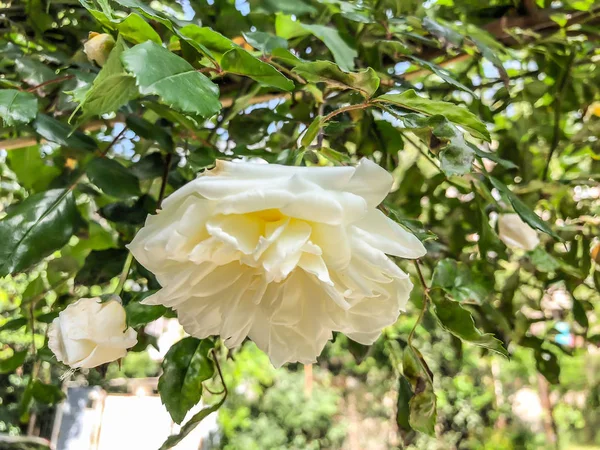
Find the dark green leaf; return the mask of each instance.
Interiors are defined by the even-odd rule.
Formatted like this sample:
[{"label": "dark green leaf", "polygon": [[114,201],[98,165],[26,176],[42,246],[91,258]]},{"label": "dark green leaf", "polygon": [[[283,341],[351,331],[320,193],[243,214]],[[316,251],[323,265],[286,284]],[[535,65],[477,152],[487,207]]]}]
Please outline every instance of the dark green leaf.
[{"label": "dark green leaf", "polygon": [[536,349],[534,353],[536,361],[536,366],[540,373],[547,379],[549,383],[554,384],[559,384],[560,371],[560,367],[558,363],[558,359],[554,353],[544,349],[540,347]]},{"label": "dark green leaf", "polygon": [[212,377],[214,370],[213,363],[208,357],[208,353],[214,345],[208,340],[201,340],[188,336],[172,346],[167,353],[163,362],[163,373],[159,379],[158,388],[162,401],[174,421],[179,424],[183,421],[188,411],[200,401],[202,390],[202,382]]},{"label": "dark green leaf", "polygon": [[17,330],[21,328],[26,325],[27,325],[27,319],[23,317],[18,318],[14,319],[8,321],[1,326],[0,327],[0,332],[4,331],[8,331]]},{"label": "dark green leaf", "polygon": [[219,402],[211,406],[204,408],[196,414],[184,425],[182,427],[179,434],[170,436],[162,445],[159,450],[167,450],[175,446],[183,440],[202,420],[212,413],[217,411],[223,404],[226,398],[224,395]]},{"label": "dark green leaf", "polygon": [[55,189],[36,194],[28,198],[19,204],[11,208],[7,216],[0,220],[0,240],[3,244],[0,248],[0,277],[26,269],[65,245],[73,234],[80,221],[80,217],[76,207],[72,191],[68,189]]},{"label": "dark green leaf", "polygon": [[428,387],[422,392],[416,394],[411,398],[409,403],[410,409],[409,423],[411,428],[429,435],[434,436],[435,434],[435,425],[437,421],[437,400],[432,387],[428,385]]},{"label": "dark green leaf", "polygon": [[12,373],[19,367],[23,364],[27,355],[27,350],[22,350],[24,351],[14,352],[12,356],[6,359],[0,360],[0,374]]},{"label": "dark green leaf", "polygon": [[10,168],[16,174],[20,184],[24,187],[35,192],[46,190],[53,179],[60,175],[61,169],[55,166],[53,159],[42,157],[40,146],[36,145],[14,151],[8,152],[8,160]]},{"label": "dark green leaf", "polygon": [[114,159],[102,158],[95,158],[87,165],[86,170],[88,177],[91,181],[108,195],[119,198],[128,198],[140,195],[139,179],[125,167]]},{"label": "dark green leaf", "polygon": [[435,268],[432,280],[432,286],[441,288],[458,301],[475,301],[478,303],[484,303],[487,299],[493,290],[493,285],[486,281],[483,276],[473,271],[463,263],[447,258],[438,262]]},{"label": "dark green leaf", "polygon": [[301,140],[302,146],[307,147],[311,144],[316,137],[323,124],[322,121],[322,116],[317,116],[311,123],[309,127],[305,131]]},{"label": "dark green leaf", "polygon": [[421,67],[425,68],[433,72],[443,80],[459,89],[469,93],[476,98],[478,98],[477,94],[472,90],[456,79],[454,75],[449,71],[438,65],[422,59],[415,57],[410,57],[411,60]]},{"label": "dark green leaf", "polygon": [[429,17],[425,17],[422,23],[423,27],[433,35],[437,37],[442,43],[444,46],[448,43],[453,45],[457,47],[461,47],[463,45],[464,37],[460,34],[436,21]]},{"label": "dark green leaf", "polygon": [[64,393],[58,386],[47,384],[45,384],[38,380],[34,380],[32,387],[32,395],[35,400],[45,404],[52,405],[56,404],[63,400],[66,397]]},{"label": "dark green leaf", "polygon": [[122,52],[121,59],[125,68],[135,76],[140,93],[147,95],[158,95],[162,102],[184,113],[196,114],[202,117],[210,117],[222,108],[218,98],[219,94],[218,87],[205,76],[197,71],[183,59],[153,42],[149,41]]},{"label": "dark green leaf", "polygon": [[0,90],[0,117],[6,126],[12,126],[18,123],[28,123],[36,117],[38,104],[37,99],[33,94],[11,89]]},{"label": "dark green leaf", "polygon": [[524,203],[503,183],[493,177],[489,176],[490,181],[495,188],[508,199],[517,214],[527,223],[533,228],[548,234],[556,239],[560,240],[560,237],[530,208]]},{"label": "dark green leaf", "polygon": [[147,305],[141,304],[138,300],[130,303],[126,306],[127,320],[128,326],[135,328],[145,325],[163,316],[166,311],[165,307],[161,305]]},{"label": "dark green leaf", "polygon": [[127,250],[123,249],[107,249],[109,250],[93,251],[87,256],[83,267],[77,274],[75,278],[75,283],[89,285],[98,285],[109,281],[120,274],[127,256]]},{"label": "dark green leaf", "polygon": [[413,396],[412,388],[409,382],[405,376],[400,375],[398,389],[397,409],[396,420],[400,429],[406,432],[412,430],[409,420],[410,416],[410,408],[409,404]]},{"label": "dark green leaf", "polygon": [[287,49],[288,45],[287,40],[269,33],[258,31],[253,32],[244,32],[243,35],[247,42],[253,47],[265,53],[270,54],[275,48]]},{"label": "dark green leaf", "polygon": [[470,313],[457,302],[447,299],[445,295],[432,295],[435,313],[443,328],[462,340],[488,349],[496,352],[508,358],[508,354],[501,341],[497,339],[491,334],[482,334],[475,326],[474,320]]},{"label": "dark green leaf", "polygon": [[334,63],[326,61],[311,62],[301,63],[294,68],[294,71],[307,80],[313,82],[324,82],[332,86],[343,89],[351,89],[359,91],[364,97],[369,98],[376,92],[379,86],[380,80],[377,74],[372,68],[368,68],[362,71],[356,72],[347,72],[343,71]]},{"label": "dark green leaf", "polygon": [[272,66],[256,58],[245,50],[239,47],[235,47],[225,53],[222,58],[221,63],[222,69],[228,72],[249,77],[262,84],[267,86],[271,86],[282,90],[289,91],[294,88],[294,83],[283,75]]},{"label": "dark green leaf", "polygon": [[129,203],[121,202],[108,204],[100,209],[100,214],[109,221],[134,225],[139,225],[143,224],[148,214],[153,214],[156,210],[156,201],[147,195],[143,195],[134,203]]},{"label": "dark green leaf", "polygon": [[377,102],[389,103],[406,109],[423,113],[429,115],[441,115],[445,117],[449,120],[463,127],[475,136],[490,141],[490,135],[485,126],[480,119],[465,108],[452,103],[428,99],[417,95],[415,91],[411,89],[398,94],[386,94],[373,99]]},{"label": "dark green leaf", "polygon": [[126,121],[127,127],[137,134],[139,136],[150,141],[154,141],[160,145],[162,150],[172,153],[174,144],[171,135],[162,127],[154,122],[154,124],[142,118],[135,116],[127,116]]},{"label": "dark green leaf", "polygon": [[90,137],[79,131],[72,132],[71,128],[67,125],[52,118],[44,114],[38,114],[33,124],[35,129],[38,134],[47,140],[68,147],[75,149],[79,149],[92,151],[97,148],[96,142]]},{"label": "dark green leaf", "polygon": [[589,326],[589,321],[587,316],[586,309],[583,302],[579,300],[574,298],[573,301],[573,316],[577,322],[580,326],[587,330]]}]

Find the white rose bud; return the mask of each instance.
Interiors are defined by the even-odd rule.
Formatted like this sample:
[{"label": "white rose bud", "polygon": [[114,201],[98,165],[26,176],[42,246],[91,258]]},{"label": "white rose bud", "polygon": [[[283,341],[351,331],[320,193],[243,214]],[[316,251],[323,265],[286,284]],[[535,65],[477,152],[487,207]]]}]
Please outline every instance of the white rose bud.
[{"label": "white rose bud", "polygon": [[73,368],[91,368],[124,357],[127,349],[137,344],[136,331],[126,326],[126,311],[118,301],[112,300],[102,303],[99,298],[82,298],[64,309],[50,326],[48,332],[49,340],[48,345],[59,361]]},{"label": "white rose bud", "polygon": [[217,161],[216,167],[178,190],[163,202],[162,211],[148,219],[129,247],[137,260],[156,275],[163,288],[143,301],[147,304],[160,304],[174,308],[185,331],[198,338],[219,334],[229,348],[239,346],[247,336],[267,353],[275,367],[293,361],[313,363],[335,331],[342,332],[355,341],[369,346],[378,338],[383,328],[394,323],[406,304],[412,287],[409,277],[386,254],[406,258],[419,258],[427,252],[418,239],[377,209],[392,187],[393,176],[373,162],[364,159],[355,167],[294,167],[258,163]]},{"label": "white rose bud", "polygon": [[111,51],[115,44],[115,39],[109,34],[101,34],[94,32],[90,32],[88,41],[84,42],[84,50],[90,62],[95,62],[100,66],[104,65]]},{"label": "white rose bud", "polygon": [[513,213],[509,214],[503,214],[498,217],[498,224],[499,238],[508,246],[518,248],[525,250],[533,250],[540,242],[536,231],[533,229],[520,218],[518,214]]}]

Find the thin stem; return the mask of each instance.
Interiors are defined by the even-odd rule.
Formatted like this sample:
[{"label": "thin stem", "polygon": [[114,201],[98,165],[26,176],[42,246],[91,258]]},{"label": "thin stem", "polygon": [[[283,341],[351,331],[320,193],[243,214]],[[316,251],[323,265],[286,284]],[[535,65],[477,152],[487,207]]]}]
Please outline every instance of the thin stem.
[{"label": "thin stem", "polygon": [[122,131],[115,137],[105,149],[101,152],[100,157],[105,157],[114,145],[120,140],[127,130],[129,128],[125,127],[124,127]]},{"label": "thin stem", "polygon": [[330,113],[326,116],[323,119],[323,123],[328,121],[337,115],[346,112],[354,110],[358,110],[367,108],[372,105],[370,102],[367,102],[359,104],[351,105],[344,107],[338,109]]},{"label": "thin stem", "polygon": [[50,80],[44,82],[27,89],[26,92],[33,92],[40,88],[45,87],[45,86],[69,80],[75,77],[74,75],[66,75],[61,77],[60,77]]},{"label": "thin stem", "polygon": [[168,176],[170,169],[172,161],[172,154],[168,152],[166,159],[165,165],[162,178],[160,189],[157,206],[157,208],[160,208],[165,195],[166,187],[168,179]]},{"label": "thin stem", "polygon": [[119,296],[121,293],[128,276],[133,260],[133,253],[129,252],[125,261],[122,272],[119,279],[119,282],[114,292],[114,294]]},{"label": "thin stem", "polygon": [[218,359],[215,349],[213,348],[211,351],[213,356],[213,360],[217,369],[219,376],[223,386],[223,390],[226,397],[228,395],[228,391],[227,388]]},{"label": "thin stem", "polygon": [[284,73],[295,80],[299,83],[303,85],[307,84],[306,80],[299,75],[295,73],[283,66],[275,62],[270,59],[269,58],[267,62],[280,71]]},{"label": "thin stem", "polygon": [[421,269],[417,260],[413,261],[418,274],[419,279],[424,291],[423,304],[419,315],[408,337],[408,343],[412,348],[412,342],[416,329],[421,322],[428,308],[429,302],[429,288],[426,283],[423,275]]}]

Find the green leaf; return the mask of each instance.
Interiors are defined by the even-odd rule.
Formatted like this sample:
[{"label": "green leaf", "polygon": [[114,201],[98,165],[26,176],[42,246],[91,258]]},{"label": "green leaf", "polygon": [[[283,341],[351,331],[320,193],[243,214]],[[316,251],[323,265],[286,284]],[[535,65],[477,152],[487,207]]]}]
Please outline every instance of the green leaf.
[{"label": "green leaf", "polygon": [[51,117],[44,114],[38,114],[33,124],[35,131],[41,136],[47,140],[69,148],[92,151],[97,149],[96,142],[90,137],[79,131],[72,132],[71,128],[67,125]]},{"label": "green leaf", "polygon": [[108,195],[119,198],[129,198],[141,195],[138,178],[125,167],[114,159],[104,158],[94,158],[87,166],[86,171],[87,175],[91,182],[97,186]]},{"label": "green leaf", "polygon": [[23,81],[33,86],[35,86],[58,77],[55,72],[46,65],[39,61],[26,57],[20,57],[15,62],[15,68],[17,73]]},{"label": "green leaf", "polygon": [[534,355],[536,360],[536,366],[539,372],[552,384],[560,384],[560,368],[557,356],[552,352],[539,347],[535,349]]},{"label": "green leaf", "polygon": [[0,220],[0,240],[3,244],[0,248],[0,277],[25,270],[45,257],[67,244],[81,220],[75,204],[75,200],[72,191],[68,189],[55,189],[32,195],[22,202],[10,208],[7,216]]},{"label": "green leaf", "polygon": [[435,435],[435,425],[437,421],[437,399],[431,386],[427,385],[428,387],[422,392],[416,394],[411,398],[409,403],[410,409],[409,423],[411,428],[417,431],[433,436]]},{"label": "green leaf", "polygon": [[121,36],[119,36],[105,64],[93,82],[92,86],[86,93],[84,99],[79,106],[83,111],[83,116],[78,120],[83,121],[88,117],[100,115],[118,110],[122,106],[139,95],[137,87],[135,82],[135,78],[126,72],[123,66],[120,58],[122,53],[128,49]]},{"label": "green leaf", "polygon": [[290,66],[294,67],[304,61],[293,54],[289,50],[281,48],[277,48],[272,51],[271,57],[274,59],[284,63]]},{"label": "green leaf", "polygon": [[432,279],[432,287],[440,287],[458,301],[475,301],[480,304],[485,302],[493,290],[493,284],[489,284],[482,275],[478,274],[470,269],[467,265],[449,258],[447,258],[438,262],[435,268]]},{"label": "green leaf", "polygon": [[445,295],[439,293],[439,295],[432,295],[434,306],[435,314],[443,328],[462,340],[491,350],[508,358],[508,354],[501,341],[497,339],[491,334],[482,334],[475,326],[474,320],[469,311],[465,309],[457,302],[447,299]]},{"label": "green leaf", "polygon": [[448,43],[453,45],[456,47],[461,47],[464,41],[464,37],[460,34],[429,17],[424,17],[422,24],[424,28],[441,41],[444,46]]},{"label": "green leaf", "polygon": [[163,316],[167,310],[167,308],[161,305],[145,305],[139,302],[156,291],[149,291],[127,304],[125,308],[127,316],[127,323],[129,327],[136,328],[145,325]]},{"label": "green leaf", "polygon": [[294,83],[283,75],[272,66],[256,58],[240,47],[236,47],[226,52],[221,59],[221,68],[228,72],[249,77],[262,84],[287,91],[294,89]]},{"label": "green leaf", "polygon": [[351,71],[354,67],[354,60],[358,55],[357,51],[349,45],[346,42],[340,35],[337,29],[321,25],[310,25],[295,21],[290,16],[283,14],[277,14],[275,25],[277,35],[287,39],[303,36],[311,34],[318,38],[326,45],[333,55],[335,61],[342,70]]},{"label": "green leaf", "polygon": [[561,240],[559,236],[531,209],[524,203],[503,183],[491,176],[488,177],[494,187],[509,200],[515,211],[523,220],[533,228],[543,232],[553,237],[558,240]]},{"label": "green leaf", "polygon": [[42,157],[40,146],[33,146],[9,152],[7,157],[10,168],[16,174],[20,184],[26,188],[38,192],[47,189],[51,181],[61,174],[61,169],[51,164],[54,162],[50,159],[47,160]]},{"label": "green leaf", "polygon": [[409,420],[410,416],[410,402],[414,394],[410,383],[404,375],[400,375],[398,388],[397,409],[396,420],[400,429],[407,432],[412,430]]},{"label": "green leaf", "polygon": [[10,331],[17,330],[21,328],[26,325],[27,325],[27,319],[24,317],[21,317],[11,320],[8,321],[1,326],[0,327],[0,332],[5,331]]},{"label": "green leaf", "polygon": [[458,88],[459,89],[469,93],[478,99],[478,95],[472,90],[459,81],[455,79],[453,74],[449,71],[438,65],[422,59],[412,56],[408,57],[421,67],[423,67],[431,71],[448,83]]},{"label": "green leaf", "polygon": [[196,114],[202,117],[210,117],[221,109],[218,87],[205,76],[197,71],[186,61],[162,47],[152,42],[147,42],[135,46],[122,53],[121,59],[126,69],[133,73],[136,78],[140,93],[147,95],[158,95],[162,102],[184,113]]},{"label": "green leaf", "polygon": [[85,259],[84,266],[80,269],[75,278],[75,284],[94,285],[99,285],[107,282],[121,273],[128,251],[124,249],[106,249],[108,250],[91,251]]},{"label": "green leaf", "polygon": [[386,94],[373,99],[377,102],[389,103],[406,109],[423,113],[429,115],[441,115],[445,117],[449,120],[465,128],[472,134],[487,141],[490,141],[490,136],[484,124],[473,114],[465,108],[452,103],[428,99],[417,95],[415,91],[411,89],[398,94]]},{"label": "green leaf", "polygon": [[343,71],[334,63],[327,61],[310,62],[302,63],[296,66],[293,71],[297,73],[308,81],[315,82],[324,82],[337,88],[346,89],[351,89],[359,91],[364,97],[369,98],[376,92],[379,86],[380,80],[376,73],[372,68],[368,68],[362,71],[356,72],[347,72]]},{"label": "green leaf", "polygon": [[132,13],[120,21],[113,21],[112,23],[115,29],[118,30],[120,36],[122,36],[129,41],[138,44],[150,41],[160,44],[163,42],[157,32],[153,29],[151,25],[138,15],[134,13]]},{"label": "green leaf", "polygon": [[481,149],[478,146],[469,144],[468,145],[472,148],[476,155],[480,158],[485,158],[495,162],[505,168],[510,169],[518,168],[518,166],[511,161],[501,158],[493,151],[485,151]]},{"label": "green leaf", "polygon": [[322,116],[317,116],[311,123],[304,133],[300,143],[304,147],[308,147],[313,141],[316,137],[323,124],[322,121]]},{"label": "green leaf", "polygon": [[587,330],[589,327],[589,320],[587,316],[586,309],[583,302],[579,300],[574,298],[573,301],[573,316],[574,318],[580,326]]},{"label": "green leaf", "polygon": [[368,355],[372,347],[369,345],[364,345],[354,341],[348,338],[346,344],[349,351],[352,355],[357,365],[360,365]]},{"label": "green leaf", "polygon": [[12,126],[18,123],[27,124],[36,117],[38,105],[37,97],[30,93],[11,89],[0,90],[0,117],[4,122],[5,126]]},{"label": "green leaf", "polygon": [[227,396],[223,396],[219,402],[211,406],[204,408],[192,417],[186,424],[181,427],[179,434],[170,436],[158,450],[167,450],[175,446],[183,440],[202,420],[212,413],[217,411],[223,404]]},{"label": "green leaf", "polygon": [[273,50],[278,48],[283,49],[288,49],[288,44],[287,40],[269,33],[258,31],[254,32],[244,32],[243,35],[247,42],[254,48],[263,52],[263,53],[270,54]]},{"label": "green leaf", "polygon": [[154,122],[154,124],[142,118],[135,116],[127,116],[126,121],[127,127],[139,136],[150,141],[154,141],[160,145],[162,150],[172,152],[174,146],[172,136],[162,127]]},{"label": "green leaf", "polygon": [[27,350],[22,350],[24,351],[14,352],[12,356],[6,359],[0,360],[0,374],[12,373],[19,367],[23,364],[27,355]]},{"label": "green leaf", "polygon": [[355,67],[354,60],[358,55],[357,51],[348,44],[346,42],[340,35],[338,29],[320,25],[311,25],[303,24],[304,28],[309,31],[326,45],[333,55],[335,61],[342,70],[349,71]]},{"label": "green leaf", "polygon": [[57,386],[48,384],[45,384],[38,380],[34,380],[32,387],[32,394],[34,399],[40,402],[45,404],[52,405],[56,404],[62,401],[66,396],[64,392]]},{"label": "green leaf", "polygon": [[[137,162],[130,166],[130,171],[141,180],[154,179],[163,175],[167,162],[163,154],[159,152],[154,152],[146,155]],[[173,161],[170,167],[176,166],[175,162]]]},{"label": "green leaf", "polygon": [[218,32],[208,27],[201,27],[195,24],[191,24],[183,27],[179,30],[179,34],[186,39],[186,41],[200,52],[204,54],[208,57],[215,60],[220,63],[222,56],[230,50],[238,46],[232,41]]},{"label": "green leaf", "polygon": [[202,390],[202,382],[212,377],[214,370],[213,362],[208,358],[208,353],[214,347],[210,340],[201,340],[188,336],[172,346],[166,355],[162,365],[163,373],[159,378],[158,389],[163,403],[172,417],[173,421],[179,424],[183,421],[188,411],[200,401]]}]

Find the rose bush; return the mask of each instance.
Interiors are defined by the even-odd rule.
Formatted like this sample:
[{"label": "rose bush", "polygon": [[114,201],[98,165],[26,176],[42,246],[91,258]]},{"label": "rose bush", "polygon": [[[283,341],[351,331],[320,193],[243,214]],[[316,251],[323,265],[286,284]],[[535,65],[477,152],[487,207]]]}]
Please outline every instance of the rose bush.
[{"label": "rose bush", "polygon": [[217,161],[217,166],[172,194],[163,204],[163,208],[156,216],[150,216],[129,247],[137,260],[156,275],[163,288],[143,302],[152,305],[160,304],[174,308],[186,332],[198,338],[220,335],[228,347],[238,346],[248,336],[269,355],[275,367],[291,361],[314,362],[335,330],[362,344],[373,344],[385,326],[393,324],[405,306],[412,286],[408,276],[386,254],[406,258],[419,258],[426,250],[418,239],[377,209],[392,187],[392,176],[372,161],[363,158],[357,167],[290,167],[273,164]]},{"label": "rose bush", "polygon": [[102,364],[116,360],[125,356],[128,348],[133,347],[137,342],[135,330],[127,327],[125,310],[117,300],[102,302],[100,298],[81,298],[61,312],[48,328],[48,345],[59,361],[73,368],[92,368]]}]

